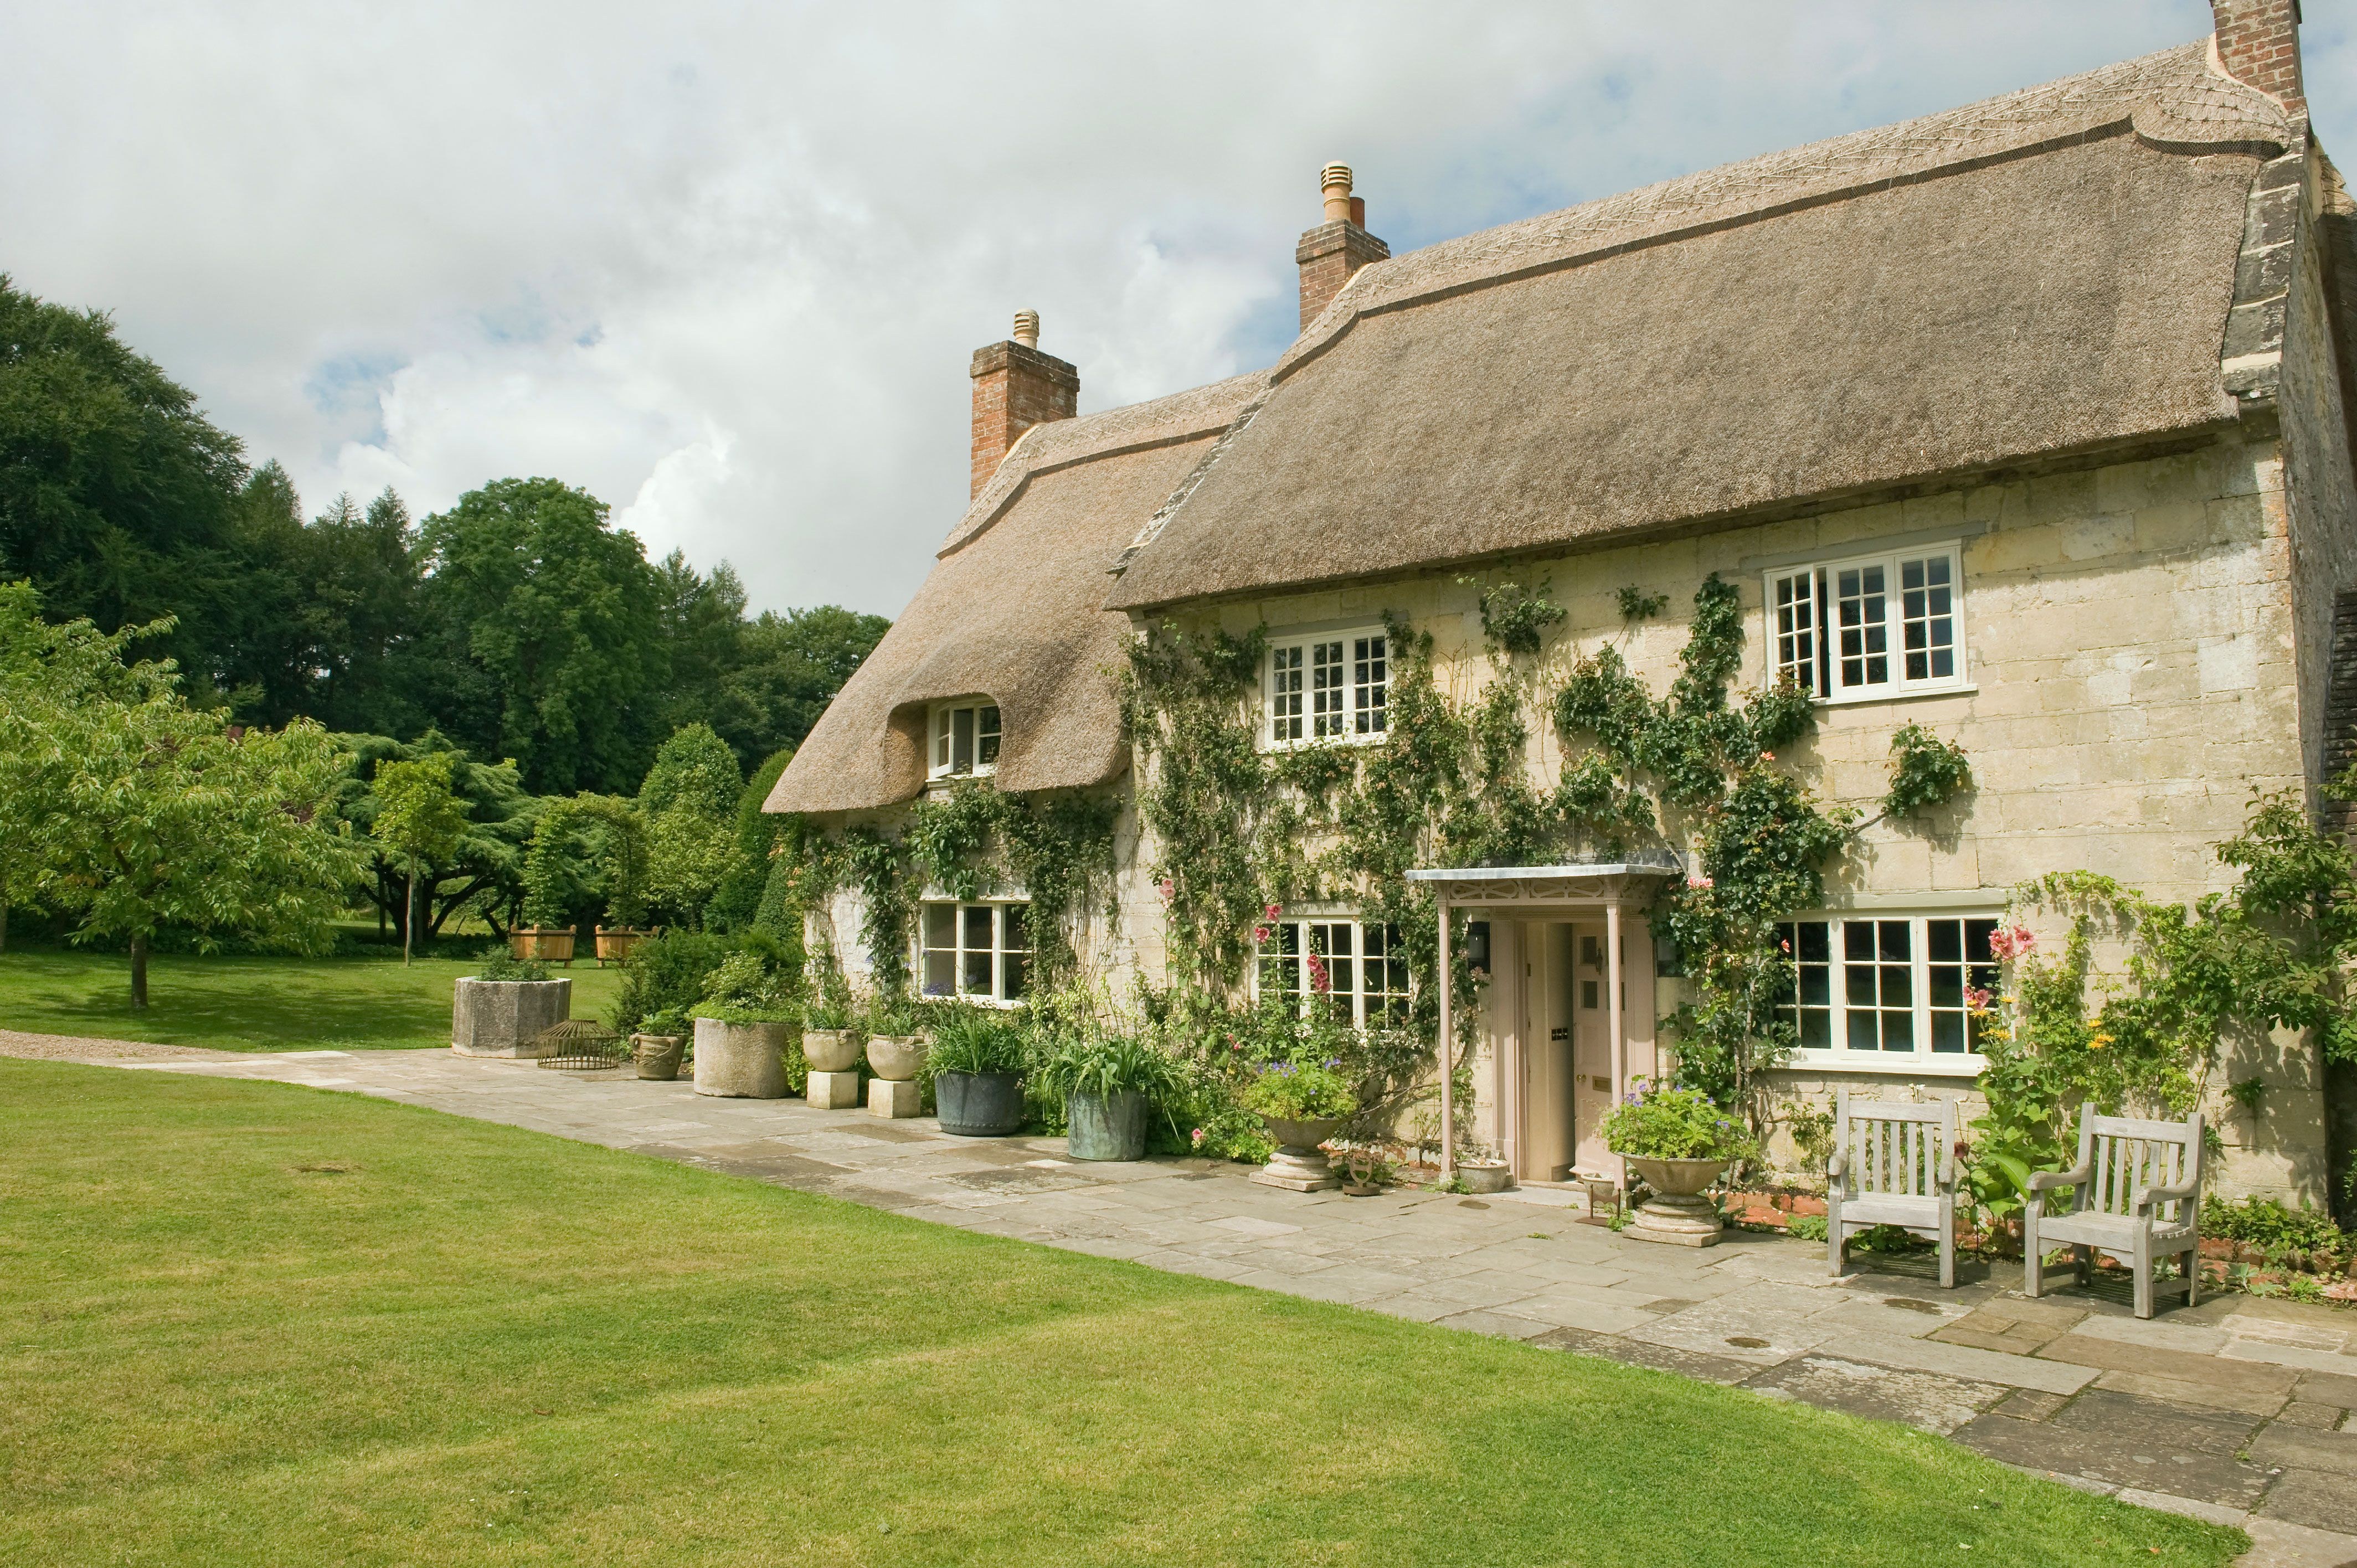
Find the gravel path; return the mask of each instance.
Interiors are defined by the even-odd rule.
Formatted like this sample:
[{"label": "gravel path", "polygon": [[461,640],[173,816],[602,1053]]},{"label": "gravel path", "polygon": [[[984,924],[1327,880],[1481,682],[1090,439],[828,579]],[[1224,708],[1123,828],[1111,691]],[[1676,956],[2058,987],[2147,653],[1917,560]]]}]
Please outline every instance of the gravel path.
[{"label": "gravel path", "polygon": [[57,1060],[97,1061],[231,1060],[247,1059],[249,1053],[114,1039],[47,1035],[0,1029],[0,1056]]}]

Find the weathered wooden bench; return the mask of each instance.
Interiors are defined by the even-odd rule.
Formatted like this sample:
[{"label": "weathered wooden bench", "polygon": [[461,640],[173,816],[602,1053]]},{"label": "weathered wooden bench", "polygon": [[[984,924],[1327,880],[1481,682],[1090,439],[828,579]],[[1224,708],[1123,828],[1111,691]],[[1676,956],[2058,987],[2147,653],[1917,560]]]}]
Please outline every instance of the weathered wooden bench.
[{"label": "weathered wooden bench", "polygon": [[[2077,1283],[2086,1284],[2097,1252],[2107,1252],[2128,1263],[2134,1273],[2135,1316],[2147,1319],[2154,1316],[2154,1266],[2160,1259],[2184,1254],[2182,1284],[2188,1306],[2197,1304],[2200,1275],[2198,1211],[2204,1165],[2203,1122],[2198,1111],[2180,1123],[2098,1115],[2090,1107],[2082,1112],[2077,1164],[2071,1170],[2034,1174],[2024,1216],[2025,1294],[2034,1298],[2041,1294],[2043,1251],[2061,1243],[2073,1247]],[[2067,1192],[2069,1208],[2054,1214],[2045,1211],[2050,1192]]]},{"label": "weathered wooden bench", "polygon": [[1947,1100],[1930,1104],[1851,1100],[1846,1089],[1837,1091],[1835,1151],[1828,1161],[1827,1217],[1830,1273],[1842,1274],[1849,1235],[1878,1225],[1897,1226],[1938,1243],[1941,1283],[1947,1289],[1954,1286],[1954,1103]]}]

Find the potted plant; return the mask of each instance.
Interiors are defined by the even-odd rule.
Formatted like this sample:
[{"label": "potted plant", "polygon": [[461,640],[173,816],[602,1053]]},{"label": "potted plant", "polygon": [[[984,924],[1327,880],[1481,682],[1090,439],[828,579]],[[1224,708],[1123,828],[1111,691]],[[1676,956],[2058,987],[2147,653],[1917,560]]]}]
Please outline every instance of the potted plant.
[{"label": "potted plant", "polygon": [[671,1081],[677,1077],[691,1022],[684,1009],[666,1008],[649,1015],[631,1037],[638,1075],[642,1079]]},{"label": "potted plant", "polygon": [[866,1032],[866,1055],[872,1076],[888,1082],[905,1082],[916,1079],[925,1062],[926,1042],[920,1034],[916,1004],[905,994],[877,997],[868,1010]]},{"label": "potted plant", "polygon": [[1340,1073],[1339,1058],[1322,1061],[1277,1061],[1260,1069],[1240,1095],[1245,1107],[1258,1113],[1277,1148],[1266,1165],[1252,1178],[1254,1183],[1306,1192],[1326,1190],[1339,1184],[1320,1146],[1358,1107],[1357,1097]]},{"label": "potted plant", "polygon": [[543,814],[530,840],[522,872],[524,889],[523,923],[510,931],[511,949],[514,959],[570,964],[576,938],[567,895],[576,811],[569,800],[553,803]]},{"label": "potted plant", "polygon": [[944,1132],[965,1136],[1007,1136],[1021,1132],[1027,1121],[1024,1090],[1025,1044],[1022,1029],[1011,1014],[967,1004],[946,1007],[931,1033],[928,1059],[932,1073],[940,1125]]},{"label": "potted plant", "polygon": [[704,1000],[694,1008],[694,1086],[696,1093],[725,1097],[772,1099],[785,1095],[787,1081],[784,1057],[791,1026],[800,1015],[784,978],[774,971],[761,953],[748,950],[731,953],[711,975]]},{"label": "potted plant", "polygon": [[840,995],[823,994],[805,1008],[802,1048],[811,1070],[831,1073],[853,1071],[859,1062],[864,1036],[854,1008]]},{"label": "potted plant", "polygon": [[1601,1129],[1608,1147],[1620,1155],[1651,1190],[1622,1233],[1629,1238],[1698,1247],[1715,1244],[1724,1229],[1717,1207],[1702,1194],[1736,1161],[1753,1153],[1754,1142],[1742,1123],[1700,1091],[1640,1079],[1633,1080],[1633,1091],[1605,1117]]},{"label": "potted plant", "polygon": [[614,797],[595,797],[584,809],[604,828],[601,861],[606,883],[606,913],[615,923],[612,927],[600,923],[595,929],[596,953],[600,964],[629,960],[639,946],[655,934],[645,927],[649,870],[647,837],[642,819],[632,802]]},{"label": "potted plant", "polygon": [[1049,1053],[1041,1073],[1049,1087],[1064,1099],[1069,1121],[1068,1152],[1074,1160],[1132,1161],[1144,1157],[1147,1113],[1152,1101],[1168,1096],[1178,1088],[1178,1070],[1173,1060],[1135,1035],[1092,1028],[1087,1034],[1067,1038]]},{"label": "potted plant", "polygon": [[452,1049],[460,1055],[515,1058],[533,1056],[533,1042],[552,1026],[569,1018],[571,979],[552,979],[543,962],[515,960],[507,950],[494,948],[486,953],[476,975],[457,981],[454,994]]},{"label": "potted plant", "polygon": [[1468,1194],[1493,1194],[1506,1191],[1515,1185],[1511,1166],[1487,1145],[1477,1141],[1466,1144],[1454,1161],[1454,1175],[1458,1187]]}]

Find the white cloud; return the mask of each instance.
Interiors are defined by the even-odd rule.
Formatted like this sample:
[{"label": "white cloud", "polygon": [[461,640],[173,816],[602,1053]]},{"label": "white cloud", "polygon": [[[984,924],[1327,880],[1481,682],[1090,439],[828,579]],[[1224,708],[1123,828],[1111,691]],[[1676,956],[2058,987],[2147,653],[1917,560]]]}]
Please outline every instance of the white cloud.
[{"label": "white cloud", "polygon": [[[1331,156],[1354,164],[1376,229],[1400,249],[1736,157],[1946,106],[2199,37],[2210,24],[2201,0],[1921,6],[1590,4],[1048,5],[1002,5],[336,7],[16,6],[0,22],[13,91],[0,101],[0,267],[48,298],[114,308],[128,338],[199,391],[214,417],[292,469],[312,503],[393,483],[421,513],[502,474],[554,474],[604,496],[651,550],[737,563],[759,607],[834,600],[897,612],[965,499],[966,358],[1027,305],[1045,317],[1043,345],[1080,364],[1084,410],[1155,395],[1269,360],[1294,329],[1293,236],[1316,219],[1315,169]],[[2356,123],[2347,0],[2309,0],[2304,46],[2326,145]]]}]

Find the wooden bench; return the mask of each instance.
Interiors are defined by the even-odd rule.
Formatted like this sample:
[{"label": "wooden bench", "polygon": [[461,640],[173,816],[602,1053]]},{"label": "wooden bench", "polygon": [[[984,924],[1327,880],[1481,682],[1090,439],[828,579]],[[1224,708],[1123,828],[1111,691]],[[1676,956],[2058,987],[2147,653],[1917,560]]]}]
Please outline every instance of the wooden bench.
[{"label": "wooden bench", "polygon": [[[2150,1319],[2154,1312],[2154,1265],[2161,1259],[2183,1253],[2183,1287],[2188,1306],[2197,1304],[2200,1273],[2198,1209],[2205,1161],[2202,1118],[2198,1112],[2180,1123],[2103,1115],[2086,1107],[2082,1113],[2077,1163],[2071,1170],[2034,1174],[2024,1213],[2025,1294],[2033,1298],[2042,1294],[2042,1252],[2057,1243],[2072,1246],[2078,1283],[2087,1284],[2096,1253],[2105,1251],[2128,1263],[2134,1273],[2135,1316]],[[2049,1192],[2067,1192],[2061,1212],[2046,1212]]]},{"label": "wooden bench", "polygon": [[1835,1151],[1828,1162],[1827,1217],[1830,1273],[1844,1273],[1846,1242],[1852,1233],[1880,1225],[1897,1226],[1938,1243],[1941,1283],[1947,1289],[1954,1286],[1954,1103],[1946,1100],[1931,1104],[1851,1100],[1846,1088],[1837,1093]]}]

